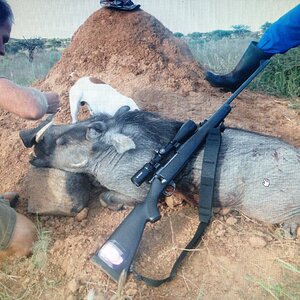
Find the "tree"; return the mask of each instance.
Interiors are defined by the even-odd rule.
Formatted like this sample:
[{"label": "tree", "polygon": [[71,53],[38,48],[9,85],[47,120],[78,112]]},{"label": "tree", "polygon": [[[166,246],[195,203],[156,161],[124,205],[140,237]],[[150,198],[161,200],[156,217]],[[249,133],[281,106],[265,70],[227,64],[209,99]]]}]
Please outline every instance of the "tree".
[{"label": "tree", "polygon": [[269,22],[267,22],[265,23],[260,27],[262,34],[264,34],[268,28],[273,24]]},{"label": "tree", "polygon": [[15,54],[19,52],[21,49],[22,51],[22,45],[20,44],[18,39],[14,39],[12,37],[6,45],[5,44],[5,49],[8,54]]},{"label": "tree", "polygon": [[184,35],[184,34],[179,32],[175,32],[174,35],[174,36],[178,38],[182,38]]},{"label": "tree", "polygon": [[233,32],[230,30],[215,30],[210,32],[209,32],[207,36],[210,39],[215,40],[219,40],[225,38],[227,38],[231,36]]},{"label": "tree", "polygon": [[20,43],[25,50],[28,51],[28,58],[29,62],[32,62],[34,58],[34,53],[36,49],[43,49],[45,44],[45,41],[41,38],[37,38],[27,39],[24,37],[23,36],[23,40],[20,41]]},{"label": "tree", "polygon": [[193,39],[200,39],[201,38],[203,34],[199,32],[195,32],[188,34],[189,37]]},{"label": "tree", "polygon": [[235,25],[231,26],[233,30],[233,33],[238,36],[244,36],[248,33],[251,32],[250,29],[250,27],[246,25],[244,25],[238,24],[240,25]]}]

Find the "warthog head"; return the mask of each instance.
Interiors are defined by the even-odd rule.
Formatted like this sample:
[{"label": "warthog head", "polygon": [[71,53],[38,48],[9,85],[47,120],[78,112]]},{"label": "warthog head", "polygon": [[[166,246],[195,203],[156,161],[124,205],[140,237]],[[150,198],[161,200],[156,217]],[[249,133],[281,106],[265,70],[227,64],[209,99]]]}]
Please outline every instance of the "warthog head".
[{"label": "warthog head", "polygon": [[[153,155],[153,151],[169,141],[175,134],[182,123],[175,121],[166,120],[152,113],[139,111],[129,111],[129,107],[121,107],[114,117],[103,114],[96,115],[88,119],[75,124],[57,125],[50,124],[49,120],[44,122],[36,128],[31,130],[21,131],[20,135],[25,146],[30,147],[34,145],[34,150],[35,156],[31,159],[30,163],[37,167],[50,167],[72,172],[83,172],[94,173],[99,172],[100,165],[117,164],[120,159],[124,159],[124,155],[130,155],[130,160],[125,161],[129,165],[136,160],[141,160],[141,165]],[[142,157],[132,158],[132,153],[139,153]],[[91,172],[89,171],[92,169],[98,169]],[[147,157],[144,157],[147,152]]]}]

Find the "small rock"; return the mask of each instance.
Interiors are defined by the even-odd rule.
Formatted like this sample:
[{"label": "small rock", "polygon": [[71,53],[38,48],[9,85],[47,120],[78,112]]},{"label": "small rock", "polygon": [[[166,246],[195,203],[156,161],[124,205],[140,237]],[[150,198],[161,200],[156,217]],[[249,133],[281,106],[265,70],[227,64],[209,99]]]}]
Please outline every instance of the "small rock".
[{"label": "small rock", "polygon": [[135,282],[128,281],[125,286],[125,289],[129,289],[127,290],[132,289],[137,289],[137,283]]},{"label": "small rock", "polygon": [[172,208],[173,209],[175,205],[174,206],[174,201],[173,197],[166,197],[165,201],[168,207]]},{"label": "small rock", "polygon": [[96,290],[93,289],[88,291],[87,300],[105,300],[105,298],[103,294],[103,293],[100,292]]},{"label": "small rock", "polygon": [[229,226],[226,230],[229,235],[234,235],[238,232],[232,228],[234,227]]},{"label": "small rock", "polygon": [[230,211],[230,208],[222,208],[219,212],[219,214],[223,216],[227,215]]},{"label": "small rock", "polygon": [[167,198],[166,196],[165,201],[168,207],[172,209],[177,206],[181,204],[182,204],[183,200],[178,197],[177,197],[173,195],[168,197]]},{"label": "small rock", "polygon": [[51,248],[55,251],[56,251],[62,247],[63,246],[63,242],[60,240],[56,240],[54,243],[53,247]]},{"label": "small rock", "polygon": [[88,221],[88,219],[84,219],[84,220],[80,222],[81,227],[85,227],[87,225]]},{"label": "small rock", "polygon": [[228,217],[226,221],[227,224],[232,225],[236,224],[238,220],[236,218],[232,217]]},{"label": "small rock", "polygon": [[264,238],[255,236],[251,237],[250,236],[249,241],[250,245],[254,248],[264,248],[267,244],[267,243]]},{"label": "small rock", "polygon": [[67,285],[68,289],[73,293],[75,293],[79,288],[79,284],[76,279],[72,279]]},{"label": "small rock", "polygon": [[219,237],[223,237],[225,235],[226,231],[225,230],[221,230],[219,231],[215,234]]},{"label": "small rock", "polygon": [[75,220],[79,222],[80,222],[87,218],[88,212],[89,211],[88,208],[84,208],[75,216]]},{"label": "small rock", "polygon": [[217,225],[216,228],[217,230],[221,230],[225,228],[224,227],[222,223],[221,223]]},{"label": "small rock", "polygon": [[273,240],[273,237],[270,235],[265,235],[265,239],[268,243],[269,242]]},{"label": "small rock", "polygon": [[81,285],[78,290],[79,295],[80,294],[84,292],[86,288],[84,285]]},{"label": "small rock", "polygon": [[130,297],[134,297],[136,294],[137,296],[138,290],[136,289],[129,289],[126,291],[126,295]]}]

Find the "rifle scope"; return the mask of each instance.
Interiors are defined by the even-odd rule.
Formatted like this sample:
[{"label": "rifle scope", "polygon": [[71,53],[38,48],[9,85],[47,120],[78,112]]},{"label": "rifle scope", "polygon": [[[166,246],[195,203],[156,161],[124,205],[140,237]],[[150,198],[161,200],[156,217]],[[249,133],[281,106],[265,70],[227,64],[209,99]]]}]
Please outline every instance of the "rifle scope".
[{"label": "rifle scope", "polygon": [[182,125],[173,139],[165,146],[156,152],[155,156],[139,170],[132,176],[131,181],[138,187],[144,182],[151,177],[152,174],[157,170],[160,165],[160,160],[168,154],[173,150],[176,149],[184,142],[194,133],[197,128],[196,123],[191,120],[188,120]]}]

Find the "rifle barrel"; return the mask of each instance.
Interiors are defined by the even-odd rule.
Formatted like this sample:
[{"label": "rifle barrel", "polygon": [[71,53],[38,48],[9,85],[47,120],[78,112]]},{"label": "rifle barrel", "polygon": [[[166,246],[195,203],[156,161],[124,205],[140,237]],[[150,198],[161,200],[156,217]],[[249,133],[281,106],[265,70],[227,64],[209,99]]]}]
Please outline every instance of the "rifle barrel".
[{"label": "rifle barrel", "polygon": [[270,61],[269,59],[265,60],[262,60],[259,67],[251,74],[247,80],[242,83],[239,87],[231,96],[225,103],[229,104],[245,89],[251,82],[267,65]]}]

